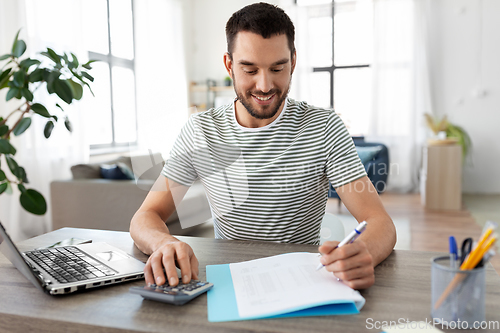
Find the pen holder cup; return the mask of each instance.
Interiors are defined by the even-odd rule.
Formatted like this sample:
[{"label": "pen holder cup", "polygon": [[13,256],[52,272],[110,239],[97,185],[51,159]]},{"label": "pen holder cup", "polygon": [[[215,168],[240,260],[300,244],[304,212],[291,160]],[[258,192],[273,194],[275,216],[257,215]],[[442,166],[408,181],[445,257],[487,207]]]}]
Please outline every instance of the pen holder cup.
[{"label": "pen holder cup", "polygon": [[474,325],[474,322],[483,322],[485,319],[485,267],[462,271],[457,268],[451,268],[449,256],[437,257],[432,259],[431,280],[431,291],[432,297],[431,314],[435,322],[444,324],[452,322],[456,324],[460,322],[467,322],[470,328]]}]

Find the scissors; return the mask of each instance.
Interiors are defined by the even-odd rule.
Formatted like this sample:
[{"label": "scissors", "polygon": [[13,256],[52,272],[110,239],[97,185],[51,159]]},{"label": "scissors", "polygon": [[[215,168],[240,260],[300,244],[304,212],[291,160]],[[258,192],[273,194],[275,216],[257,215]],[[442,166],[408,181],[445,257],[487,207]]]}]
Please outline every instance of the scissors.
[{"label": "scissors", "polygon": [[469,237],[469,238],[464,239],[461,246],[461,250],[460,265],[461,265],[472,250],[473,239]]}]

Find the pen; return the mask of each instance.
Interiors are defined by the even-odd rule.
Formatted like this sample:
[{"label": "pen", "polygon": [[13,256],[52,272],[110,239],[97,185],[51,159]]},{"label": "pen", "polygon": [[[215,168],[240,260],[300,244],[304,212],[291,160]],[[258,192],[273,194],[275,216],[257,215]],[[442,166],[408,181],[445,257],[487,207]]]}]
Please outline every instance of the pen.
[{"label": "pen", "polygon": [[[351,243],[364,231],[367,225],[366,221],[363,221],[347,236],[338,244],[335,248],[341,247],[346,244]],[[318,270],[324,267],[324,265],[320,263],[316,269],[317,270]]]},{"label": "pen", "polygon": [[450,266],[452,269],[456,269],[456,261],[458,257],[458,253],[456,240],[454,236],[450,236],[449,238],[449,242],[450,262]]}]

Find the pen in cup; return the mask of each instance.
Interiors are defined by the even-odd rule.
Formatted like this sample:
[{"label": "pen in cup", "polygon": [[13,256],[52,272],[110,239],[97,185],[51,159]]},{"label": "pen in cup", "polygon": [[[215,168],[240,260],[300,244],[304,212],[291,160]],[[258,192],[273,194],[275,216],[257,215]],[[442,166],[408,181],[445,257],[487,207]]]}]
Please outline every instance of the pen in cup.
[{"label": "pen in cup", "polygon": [[[351,243],[364,231],[367,225],[367,221],[362,221],[364,222],[359,223],[357,227],[347,236],[338,244],[335,248],[341,247],[346,244]],[[325,266],[321,263],[317,266],[316,270],[319,270]]]},{"label": "pen in cup", "polygon": [[450,266],[452,269],[456,269],[457,267],[456,262],[458,258],[458,252],[456,240],[454,236],[450,236],[449,238],[449,242],[450,262]]}]

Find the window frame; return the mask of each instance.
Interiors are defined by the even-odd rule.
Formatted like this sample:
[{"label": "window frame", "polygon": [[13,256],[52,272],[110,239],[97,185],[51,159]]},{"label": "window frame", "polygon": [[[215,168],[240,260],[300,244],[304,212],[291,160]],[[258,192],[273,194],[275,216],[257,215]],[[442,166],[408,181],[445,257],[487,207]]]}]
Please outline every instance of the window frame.
[{"label": "window frame", "polygon": [[338,70],[357,68],[368,68],[372,66],[369,64],[347,65],[339,66],[335,66],[335,0],[331,0],[331,4],[332,32],[332,65],[324,67],[313,67],[312,70],[314,72],[328,72],[330,75],[330,107],[334,109],[334,79],[335,71]]},{"label": "window frame", "polygon": [[[134,147],[138,145],[138,126],[137,103],[137,89],[135,65],[136,52],[135,47],[135,26],[134,1],[130,0],[132,15],[132,34],[133,56],[131,60],[112,55],[111,40],[110,5],[109,0],[106,0],[107,12],[108,54],[98,53],[99,52],[88,51],[89,59],[97,60],[108,64],[109,68],[110,92],[109,90],[111,113],[111,134],[112,139],[111,143],[101,144],[90,144],[90,150],[91,154],[95,154],[113,152],[119,152],[127,150],[130,147]],[[115,140],[115,119],[113,89],[113,67],[120,67],[132,70],[134,77],[134,90],[135,100],[134,110],[135,122],[136,140],[132,142],[117,143]]]}]

